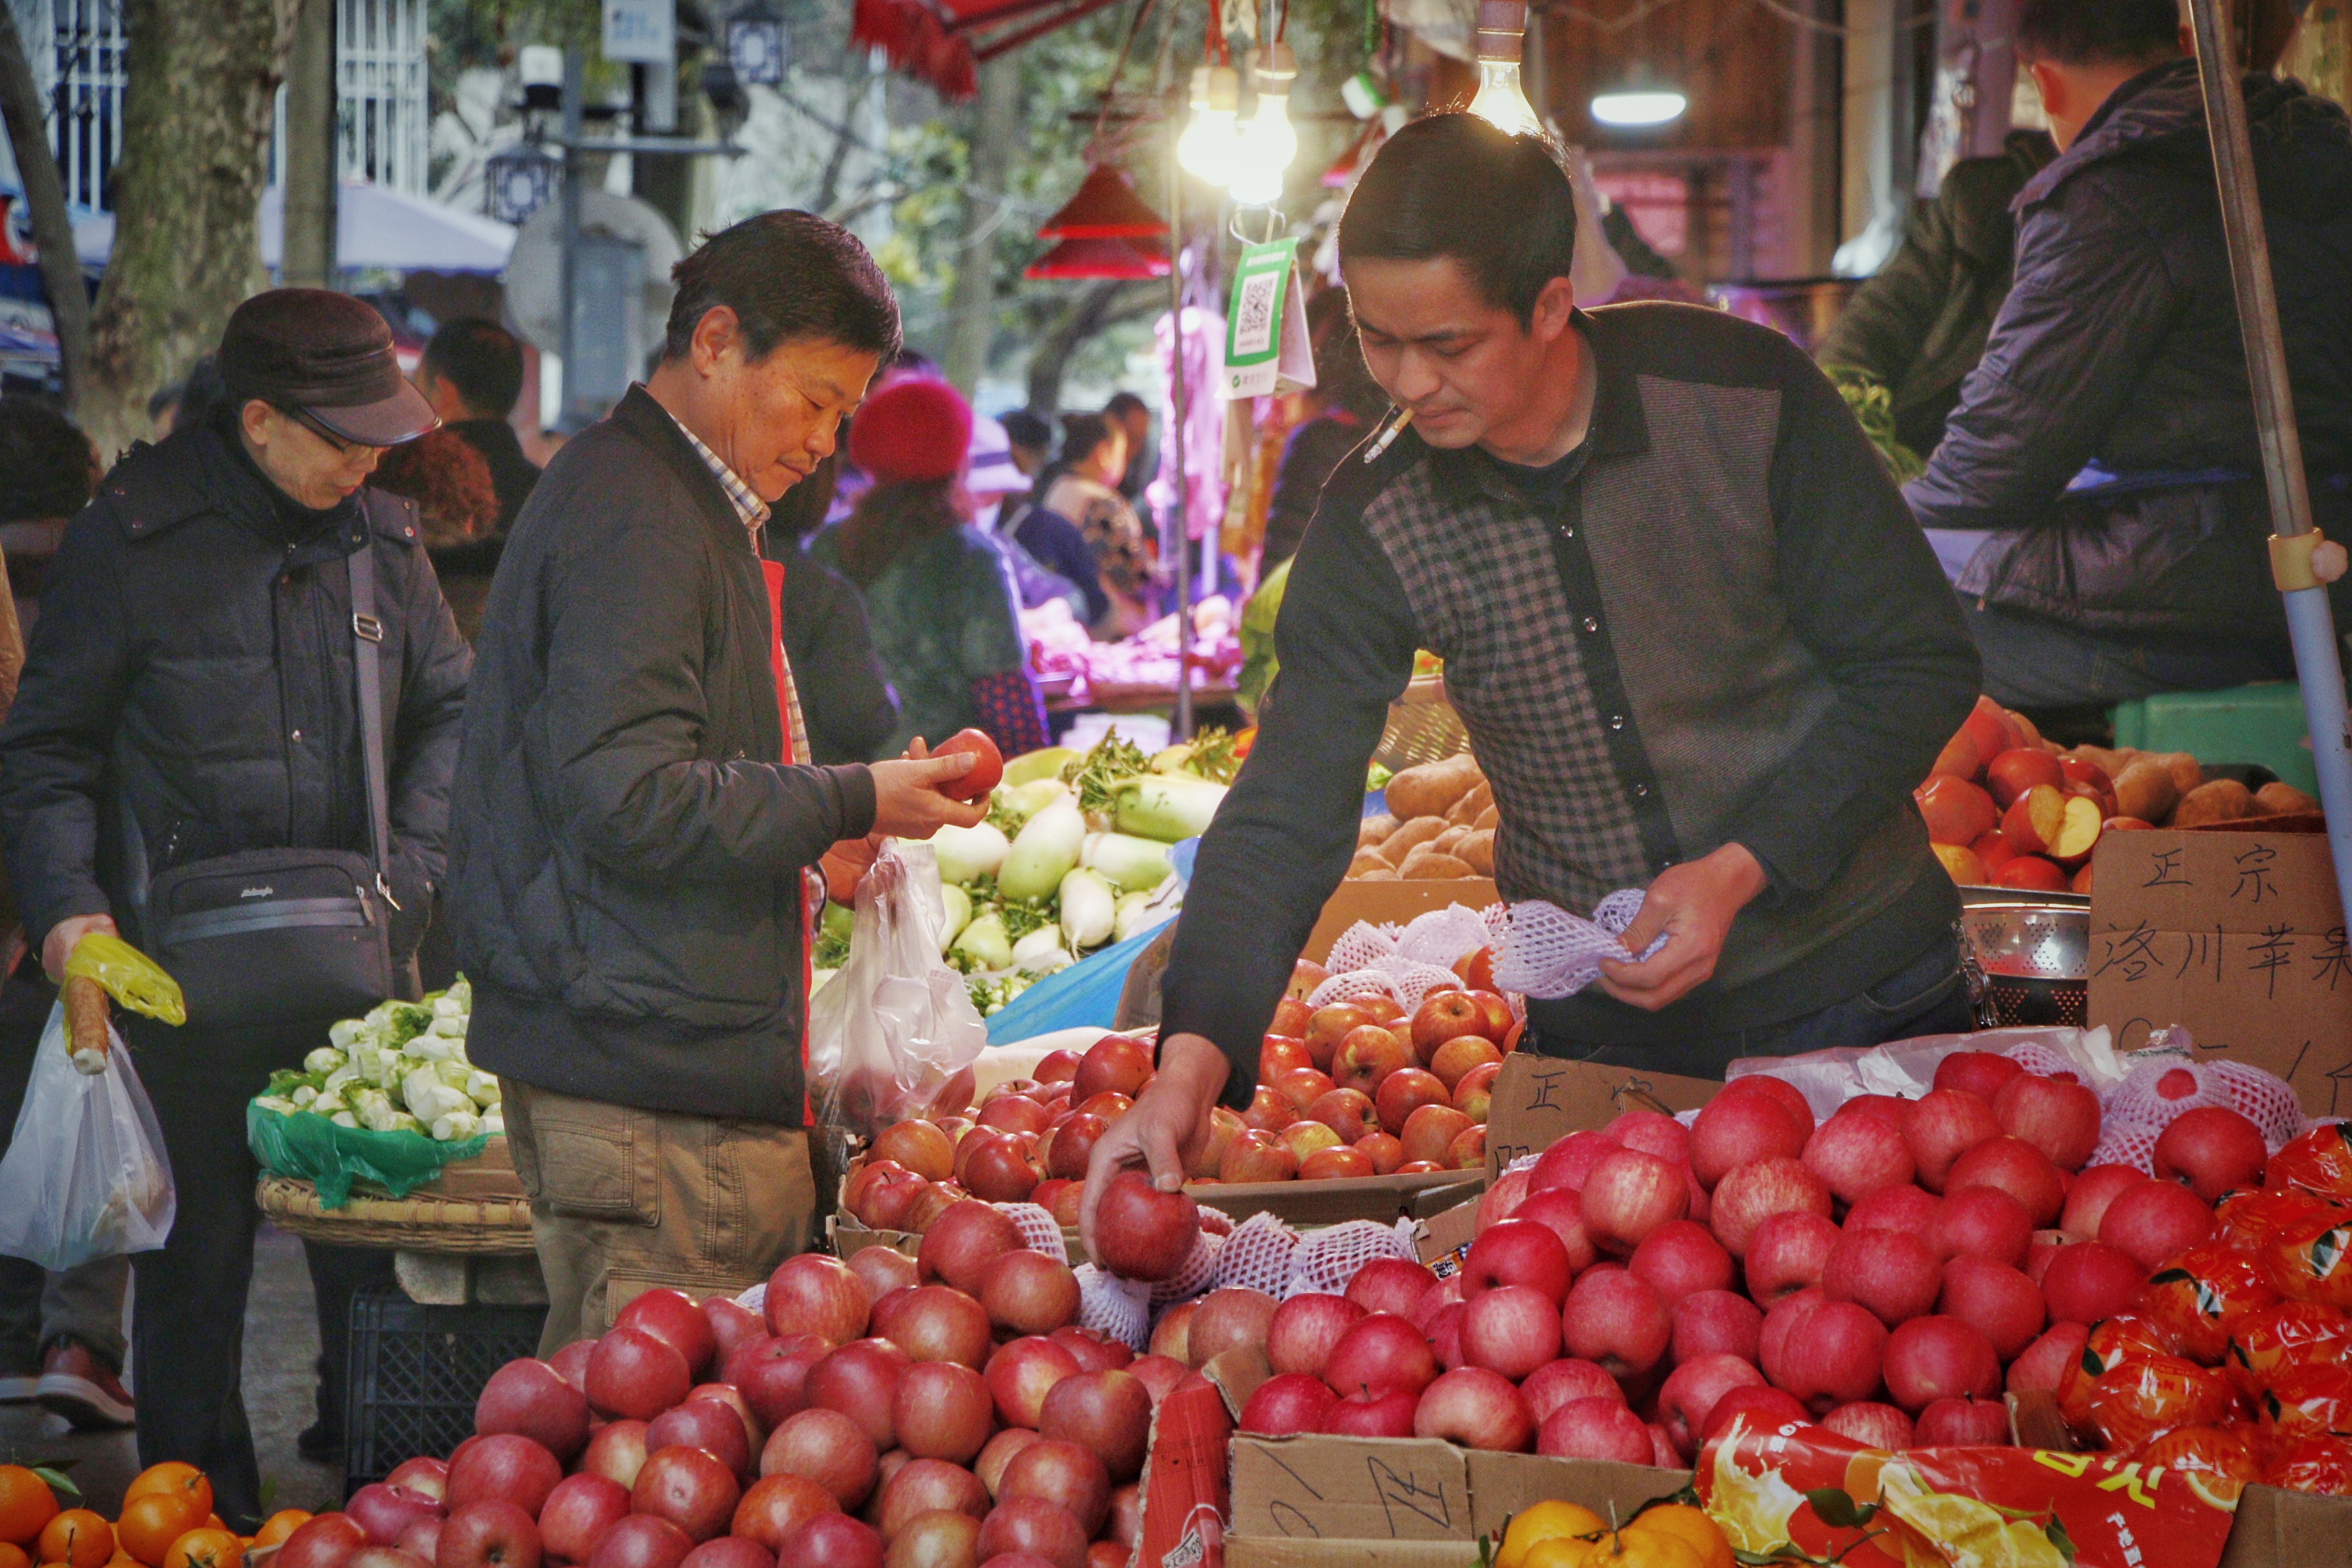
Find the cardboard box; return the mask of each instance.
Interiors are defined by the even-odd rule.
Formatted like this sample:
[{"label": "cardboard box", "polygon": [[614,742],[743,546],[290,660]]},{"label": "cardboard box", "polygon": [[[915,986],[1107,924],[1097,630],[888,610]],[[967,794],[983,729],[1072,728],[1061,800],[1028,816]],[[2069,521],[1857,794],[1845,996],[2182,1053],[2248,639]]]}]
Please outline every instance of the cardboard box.
[{"label": "cardboard box", "polygon": [[1327,902],[1301,954],[1313,963],[1322,963],[1339,936],[1359,921],[1403,925],[1423,913],[1457,904],[1478,911],[1497,901],[1498,893],[1492,879],[1471,879],[1459,880],[1345,880]]},{"label": "cardboard box", "polygon": [[2352,1115],[2352,958],[2326,838],[2312,835],[2157,830],[2104,836],[2095,853],[2090,920],[2088,1024],[2110,1027],[2119,1051],[2140,1048],[2155,1028],[2184,1025],[2200,1056],[2241,1060],[2286,1079],[2312,1115]]},{"label": "cardboard box", "polygon": [[1493,1088],[1487,1123],[1487,1179],[1491,1184],[1512,1160],[1544,1149],[1572,1131],[1601,1128],[1625,1110],[1648,1109],[1675,1112],[1701,1107],[1722,1087],[1722,1083],[1593,1062],[1567,1060],[1515,1052],[1507,1057]]},{"label": "cardboard box", "polygon": [[1484,1187],[1484,1173],[1475,1170],[1339,1179],[1310,1182],[1296,1181],[1254,1184],[1189,1184],[1185,1189],[1202,1205],[1217,1208],[1238,1222],[1258,1212],[1270,1213],[1296,1228],[1321,1227],[1363,1218],[1387,1224],[1444,1212]]},{"label": "cardboard box", "polygon": [[1442,1279],[1458,1271],[1463,1256],[1475,1235],[1480,1197],[1475,1197],[1429,1217],[1414,1227],[1414,1244],[1419,1258]]}]

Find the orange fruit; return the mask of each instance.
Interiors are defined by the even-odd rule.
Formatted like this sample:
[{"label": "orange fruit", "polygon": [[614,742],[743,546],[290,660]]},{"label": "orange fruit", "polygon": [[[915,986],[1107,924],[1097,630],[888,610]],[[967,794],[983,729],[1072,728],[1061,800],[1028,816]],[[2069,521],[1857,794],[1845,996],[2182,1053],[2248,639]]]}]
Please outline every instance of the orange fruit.
[{"label": "orange fruit", "polygon": [[23,1547],[31,1544],[60,1510],[47,1484],[27,1468],[17,1465],[0,1465],[0,1542]]},{"label": "orange fruit", "polygon": [[31,1568],[31,1560],[23,1548],[12,1542],[0,1542],[0,1568]]},{"label": "orange fruit", "polygon": [[123,1493],[126,1504],[136,1499],[156,1493],[180,1494],[195,1500],[195,1516],[200,1521],[212,1513],[214,1504],[213,1490],[207,1478],[194,1465],[179,1461],[167,1461],[149,1467],[134,1479]]},{"label": "orange fruit", "polygon": [[1734,1568],[1733,1552],[1720,1527],[1700,1509],[1682,1504],[1664,1504],[1647,1509],[1625,1527],[1625,1533],[1654,1531],[1675,1536],[1698,1552],[1706,1568]]},{"label": "orange fruit", "polygon": [[64,1564],[66,1568],[99,1568],[114,1555],[113,1529],[100,1514],[87,1509],[78,1508],[59,1511],[43,1529],[38,1538],[39,1557],[44,1563]]},{"label": "orange fruit", "polygon": [[236,1535],[226,1529],[205,1526],[185,1531],[173,1542],[162,1568],[236,1568],[242,1558],[242,1547]]},{"label": "orange fruit", "polygon": [[203,1527],[205,1513],[188,1494],[152,1491],[126,1500],[116,1526],[117,1540],[123,1550],[148,1568],[162,1568],[173,1544],[183,1534]]},{"label": "orange fruit", "polygon": [[313,1516],[310,1512],[297,1509],[280,1510],[269,1517],[256,1533],[252,1542],[257,1546],[274,1545],[286,1540],[298,1528]]}]

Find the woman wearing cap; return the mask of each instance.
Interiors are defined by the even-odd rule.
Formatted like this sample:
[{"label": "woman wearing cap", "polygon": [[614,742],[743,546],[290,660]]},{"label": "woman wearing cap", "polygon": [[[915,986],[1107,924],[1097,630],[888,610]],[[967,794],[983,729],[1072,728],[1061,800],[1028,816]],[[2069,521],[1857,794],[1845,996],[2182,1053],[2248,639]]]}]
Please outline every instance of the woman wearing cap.
[{"label": "woman wearing cap", "polygon": [[845,575],[863,591],[877,651],[898,700],[898,724],[882,752],[894,756],[918,735],[934,743],[965,727],[983,729],[1008,757],[1048,743],[1042,705],[1030,674],[1008,572],[999,552],[967,525],[972,505],[961,484],[973,416],[963,398],[943,382],[909,379],[870,397],[856,416],[848,441],[851,458],[875,480],[845,521],[817,535],[811,555]]}]

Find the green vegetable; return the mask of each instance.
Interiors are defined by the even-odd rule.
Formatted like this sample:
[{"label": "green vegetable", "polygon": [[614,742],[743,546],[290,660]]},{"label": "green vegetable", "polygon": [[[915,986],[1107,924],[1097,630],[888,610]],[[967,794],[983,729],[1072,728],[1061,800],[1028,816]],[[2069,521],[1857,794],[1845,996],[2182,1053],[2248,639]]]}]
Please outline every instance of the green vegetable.
[{"label": "green vegetable", "polygon": [[1080,754],[1069,747],[1053,746],[1030,752],[1010,760],[1004,764],[1002,786],[1007,788],[1016,788],[1041,779],[1058,779],[1068,763],[1077,759]]},{"label": "green vegetable", "polygon": [[304,1058],[305,1072],[320,1075],[331,1072],[347,1064],[350,1059],[346,1052],[331,1046],[317,1047]]},{"label": "green vegetable", "polygon": [[1051,898],[1024,900],[1008,899],[999,895],[985,907],[996,912],[1003,922],[1008,937],[1016,942],[1035,930],[1055,924],[1057,918]]},{"label": "green vegetable", "polygon": [[[1055,801],[1068,796],[1070,789],[1059,780],[1046,779],[997,793],[990,821],[1003,830],[1015,835],[1040,811]],[[1004,820],[999,821],[998,806]]]},{"label": "green vegetable", "polygon": [[1066,795],[1043,808],[1024,825],[996,875],[1000,891],[1013,899],[1041,899],[1052,894],[1064,876],[1078,863],[1087,826],[1077,804]]},{"label": "green vegetable", "polygon": [[977,916],[965,926],[950,946],[950,956],[961,955],[981,970],[998,970],[1011,968],[1013,962],[1012,947],[1001,914],[992,910]]},{"label": "green vegetable", "polygon": [[1112,792],[1123,781],[1148,773],[1151,765],[1139,748],[1121,738],[1114,727],[1083,757],[1065,766],[1062,779],[1076,791],[1079,808],[1089,813],[1108,811],[1112,805]]},{"label": "green vegetable", "polygon": [[1088,834],[1082,859],[1084,865],[1123,890],[1146,890],[1156,887],[1171,873],[1165,843],[1121,833]]},{"label": "green vegetable", "polygon": [[972,901],[964,889],[952,884],[944,884],[942,888],[943,918],[940,938],[940,952],[944,954],[955,938],[972,918]]},{"label": "green vegetable", "polygon": [[1096,871],[1081,868],[1066,874],[1059,886],[1060,930],[1071,949],[1081,952],[1098,946],[1111,937],[1116,914],[1115,899],[1110,883]]},{"label": "green vegetable", "polygon": [[1897,437],[1889,388],[1866,373],[1852,366],[1824,366],[1826,371],[1865,435],[1878,449],[1896,484],[1906,483],[1926,472],[1923,459]]},{"label": "green vegetable", "polygon": [[1286,560],[1266,574],[1245,604],[1235,633],[1244,660],[1236,678],[1236,697],[1243,708],[1255,717],[1279,668],[1274,641],[1275,626],[1284,599],[1291,560]]},{"label": "green vegetable", "polygon": [[1063,933],[1056,928],[1048,926],[1040,928],[1015,942],[1013,949],[1013,963],[1024,970],[1047,973],[1066,966],[1072,961],[1063,943]]},{"label": "green vegetable", "polygon": [[1234,736],[1222,727],[1212,726],[1202,731],[1193,740],[1171,745],[1154,755],[1150,763],[1150,771],[1160,773],[1186,773],[1218,784],[1229,784],[1240,765],[1234,754]]},{"label": "green vegetable", "polygon": [[1170,843],[1198,836],[1206,829],[1226,793],[1226,787],[1181,773],[1127,781],[1117,786],[1113,809],[1114,824],[1119,831]]},{"label": "green vegetable", "polygon": [[970,829],[951,825],[940,827],[931,840],[943,882],[967,886],[982,876],[995,876],[1009,852],[1011,844],[1004,833],[984,822]]},{"label": "green vegetable", "polygon": [[824,906],[820,920],[820,930],[825,935],[836,938],[845,944],[849,941],[854,930],[854,911],[848,907],[828,900]]}]

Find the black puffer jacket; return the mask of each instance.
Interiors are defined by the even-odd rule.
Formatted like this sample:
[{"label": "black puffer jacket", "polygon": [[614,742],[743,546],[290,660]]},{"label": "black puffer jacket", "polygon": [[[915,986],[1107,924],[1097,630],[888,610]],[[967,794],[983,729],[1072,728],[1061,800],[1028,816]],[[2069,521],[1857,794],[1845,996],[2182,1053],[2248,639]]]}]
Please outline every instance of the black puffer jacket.
[{"label": "black puffer jacket", "polygon": [[49,573],[23,680],[0,735],[0,828],[32,944],[68,916],[110,912],[131,937],[121,810],[134,810],[153,870],[238,850],[291,847],[368,852],[370,837],[358,724],[347,557],[364,546],[375,552],[394,896],[403,908],[391,931],[396,960],[413,951],[443,872],[448,799],[470,661],[425,556],[413,501],[366,489],[315,523],[292,511],[211,421],[127,455],[68,531]]},{"label": "black puffer jacket", "polygon": [[[2284,638],[2281,604],[2270,583],[2263,538],[2270,531],[2249,390],[2196,68],[2183,60],[2151,69],[2117,89],[2072,147],[2020,194],[2016,279],[1927,473],[1906,489],[1916,515],[1929,528],[1996,531],[1967,567],[1958,587],[1992,604],[2095,629],[2264,640]],[[2352,137],[2344,110],[2292,82],[2249,75],[2243,82],[2302,441],[2323,529],[2338,533],[2347,498],[2325,480],[2352,468]],[[2093,461],[2122,482],[2069,497],[2066,487]]]}]

